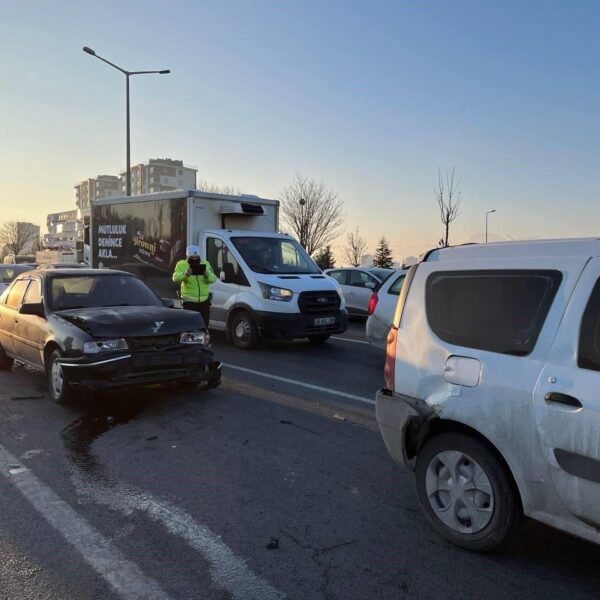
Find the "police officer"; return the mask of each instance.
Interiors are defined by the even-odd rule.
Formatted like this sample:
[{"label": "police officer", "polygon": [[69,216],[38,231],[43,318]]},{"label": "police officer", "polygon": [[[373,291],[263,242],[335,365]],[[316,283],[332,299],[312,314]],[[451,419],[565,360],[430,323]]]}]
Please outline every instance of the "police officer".
[{"label": "police officer", "polygon": [[186,250],[186,259],[177,262],[172,278],[174,282],[180,284],[180,292],[183,308],[200,312],[207,328],[209,324],[210,308],[211,285],[215,283],[217,279],[210,264],[207,260],[202,260],[199,246],[189,246]]}]

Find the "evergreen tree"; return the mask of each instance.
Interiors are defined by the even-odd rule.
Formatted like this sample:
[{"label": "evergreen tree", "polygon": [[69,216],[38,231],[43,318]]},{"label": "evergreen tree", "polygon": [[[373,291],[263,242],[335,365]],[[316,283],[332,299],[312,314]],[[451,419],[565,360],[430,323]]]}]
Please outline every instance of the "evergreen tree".
[{"label": "evergreen tree", "polygon": [[373,261],[373,265],[374,267],[390,269],[394,267],[394,262],[391,250],[387,241],[384,236],[382,237],[376,249],[375,254]]},{"label": "evergreen tree", "polygon": [[335,258],[329,244],[323,248],[315,255],[314,259],[317,265],[323,270],[329,269],[335,267]]}]

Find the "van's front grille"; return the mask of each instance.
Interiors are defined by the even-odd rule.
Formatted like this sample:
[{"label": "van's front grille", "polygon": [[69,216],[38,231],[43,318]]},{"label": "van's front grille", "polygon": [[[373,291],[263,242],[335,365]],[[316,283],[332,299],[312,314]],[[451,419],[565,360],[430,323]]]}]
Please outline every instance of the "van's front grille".
[{"label": "van's front grille", "polygon": [[337,292],[325,291],[321,292],[301,292],[298,302],[300,311],[303,315],[325,315],[339,312],[340,306],[340,298]]}]

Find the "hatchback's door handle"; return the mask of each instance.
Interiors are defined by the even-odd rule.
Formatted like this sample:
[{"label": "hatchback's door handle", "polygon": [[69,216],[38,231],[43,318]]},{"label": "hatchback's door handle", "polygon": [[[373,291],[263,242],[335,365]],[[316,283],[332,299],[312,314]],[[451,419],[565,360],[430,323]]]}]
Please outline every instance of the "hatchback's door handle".
[{"label": "hatchback's door handle", "polygon": [[548,392],[545,396],[545,401],[548,402],[564,404],[565,405],[576,408],[582,408],[583,406],[579,400],[572,396],[566,394],[555,392]]}]

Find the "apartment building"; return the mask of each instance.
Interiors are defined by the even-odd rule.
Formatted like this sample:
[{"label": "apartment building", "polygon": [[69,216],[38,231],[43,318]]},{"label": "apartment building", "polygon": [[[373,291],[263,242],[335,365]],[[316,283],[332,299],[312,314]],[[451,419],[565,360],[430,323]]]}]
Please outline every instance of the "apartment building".
[{"label": "apartment building", "polygon": [[[146,163],[131,166],[131,194],[135,195],[180,189],[195,189],[197,169],[184,166],[183,161],[179,160],[157,158],[151,159]],[[126,172],[121,172],[121,195],[126,195]]]},{"label": "apartment building", "polygon": [[83,229],[84,225],[83,220],[79,219],[79,209],[48,214],[47,219],[47,227],[48,233],[44,234],[42,243],[45,249],[70,249],[75,250],[83,239]]},{"label": "apartment building", "polygon": [[90,202],[93,199],[102,198],[121,195],[121,183],[119,177],[112,175],[100,175],[95,178],[86,179],[75,186],[76,200],[76,204],[79,214],[80,219],[89,216]]}]

